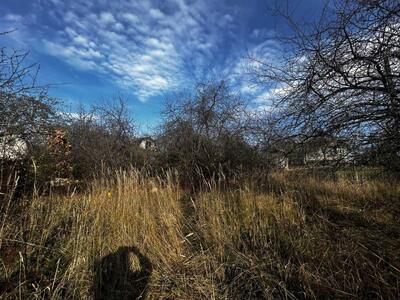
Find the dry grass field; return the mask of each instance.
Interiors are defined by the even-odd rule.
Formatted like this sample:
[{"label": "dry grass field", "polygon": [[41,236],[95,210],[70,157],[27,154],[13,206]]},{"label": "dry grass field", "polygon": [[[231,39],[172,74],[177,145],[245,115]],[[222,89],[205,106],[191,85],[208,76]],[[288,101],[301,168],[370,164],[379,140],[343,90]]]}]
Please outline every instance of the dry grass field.
[{"label": "dry grass field", "polygon": [[188,193],[181,189],[172,173],[161,179],[156,179],[131,171],[93,182],[88,191],[66,195],[38,196],[18,204],[4,202],[0,223],[0,299],[276,299],[353,298],[400,299],[400,186],[396,181],[380,180],[319,179],[315,176],[288,173],[274,174],[256,184],[238,184],[235,188],[223,189],[215,182],[197,193]]}]

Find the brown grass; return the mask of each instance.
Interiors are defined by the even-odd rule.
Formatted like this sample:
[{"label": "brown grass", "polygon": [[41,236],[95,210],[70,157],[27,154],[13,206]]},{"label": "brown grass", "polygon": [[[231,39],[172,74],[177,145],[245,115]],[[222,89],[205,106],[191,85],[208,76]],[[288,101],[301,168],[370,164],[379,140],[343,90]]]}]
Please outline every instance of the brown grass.
[{"label": "brown grass", "polygon": [[400,298],[400,185],[394,181],[372,180],[361,182],[353,182],[347,179],[323,180],[313,176],[303,177],[286,173],[276,174],[251,188],[245,187],[222,191],[212,184],[210,190],[193,195],[180,190],[172,173],[162,180],[147,177],[134,170],[94,182],[88,192],[64,196],[36,197],[11,208],[1,216],[0,249],[0,299],[127,299],[139,297],[154,299],[206,299],[345,298]]}]

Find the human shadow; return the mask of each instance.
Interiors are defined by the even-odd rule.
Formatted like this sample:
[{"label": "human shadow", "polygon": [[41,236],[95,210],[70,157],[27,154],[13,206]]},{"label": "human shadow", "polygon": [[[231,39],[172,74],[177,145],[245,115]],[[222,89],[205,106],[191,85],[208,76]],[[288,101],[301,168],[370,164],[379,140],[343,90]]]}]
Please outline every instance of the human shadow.
[{"label": "human shadow", "polygon": [[117,299],[145,299],[146,289],[152,270],[152,265],[149,259],[145,256],[134,246],[124,246],[126,247],[121,247],[116,251],[102,258],[95,266],[94,296],[94,300]]}]

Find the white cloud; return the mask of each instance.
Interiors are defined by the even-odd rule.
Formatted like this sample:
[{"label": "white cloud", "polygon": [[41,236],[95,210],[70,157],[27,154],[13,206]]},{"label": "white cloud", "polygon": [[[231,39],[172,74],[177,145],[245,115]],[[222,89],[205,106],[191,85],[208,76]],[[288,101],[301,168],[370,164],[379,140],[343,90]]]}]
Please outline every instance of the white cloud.
[{"label": "white cloud", "polygon": [[4,18],[6,21],[18,23],[16,22],[22,22],[23,18],[21,15],[13,14],[6,14]]},{"label": "white cloud", "polygon": [[169,3],[170,7],[165,11],[150,2],[119,1],[109,6],[96,14],[78,0],[74,5],[66,5],[63,21],[65,25],[64,32],[57,33],[54,38],[43,41],[45,51],[64,60],[75,67],[81,69],[95,70],[102,74],[108,74],[111,79],[125,88],[133,90],[140,100],[145,101],[150,97],[185,86],[193,75],[203,73],[207,63],[211,62],[214,52],[218,51],[220,40],[224,33],[224,26],[232,25],[233,17],[229,14],[220,14],[208,11],[209,7],[201,3],[188,3],[182,0],[174,0]]},{"label": "white cloud", "polygon": [[101,12],[99,16],[99,23],[102,25],[106,26],[108,25],[116,22],[116,20],[113,15],[112,13],[108,12]]},{"label": "white cloud", "polygon": [[263,92],[256,96],[254,102],[256,103],[263,104],[268,103],[272,103],[277,96],[279,96],[279,89],[271,89],[264,92]]},{"label": "white cloud", "polygon": [[156,8],[152,8],[151,10],[150,8],[149,14],[152,18],[156,19],[160,19],[164,17],[164,15],[160,10]]},{"label": "white cloud", "polygon": [[[35,12],[42,23],[47,24],[44,15],[52,19],[48,24],[57,24],[57,26],[48,26],[42,31],[34,31],[36,35],[42,32],[42,36],[32,36],[37,51],[43,51],[62,60],[80,70],[89,70],[134,93],[143,102],[154,96],[186,87],[206,74],[213,73],[223,76],[235,77],[243,92],[251,93],[251,86],[245,87],[238,79],[245,70],[236,63],[244,53],[242,48],[246,47],[236,40],[234,29],[238,13],[229,7],[222,7],[221,3],[209,0],[201,1],[181,0],[159,1],[155,0],[141,1],[122,0],[116,1],[94,0],[81,0],[67,1],[53,0],[51,15],[47,13],[48,7],[39,0],[34,0],[41,11]],[[227,56],[225,64],[219,65],[218,54]],[[234,50],[227,55],[220,52]],[[10,20],[18,17],[7,16]]]},{"label": "white cloud", "polygon": [[80,112],[81,113],[74,112],[62,111],[58,111],[57,113],[60,117],[68,119],[73,121],[82,120],[80,121],[85,120],[87,121],[92,120],[90,121],[100,120],[100,116],[92,113],[88,113]]},{"label": "white cloud", "polygon": [[123,13],[121,16],[123,19],[133,24],[135,24],[139,22],[139,19],[137,15],[130,13]]},{"label": "white cloud", "polygon": [[87,50],[77,48],[73,46],[66,46],[55,43],[48,41],[44,41],[44,47],[46,51],[50,54],[67,60],[68,63],[78,69],[85,70],[96,70],[96,63],[89,59],[101,57],[100,53],[91,49]]},{"label": "white cloud", "polygon": [[117,22],[115,24],[114,23],[112,28],[117,31],[123,31],[125,29],[123,25],[121,23]]},{"label": "white cloud", "polygon": [[240,86],[240,90],[242,94],[249,95],[253,95],[259,92],[259,87],[255,84],[253,84],[249,82],[246,82]]},{"label": "white cloud", "polygon": [[90,43],[89,42],[84,36],[80,35],[76,35],[73,39],[74,43],[81,46],[86,46]]},{"label": "white cloud", "polygon": [[272,88],[259,93],[254,99],[253,104],[255,104],[255,110],[258,111],[271,111],[279,107],[279,102],[282,98],[283,97],[289,93],[290,89],[290,87],[286,86],[280,86]]}]

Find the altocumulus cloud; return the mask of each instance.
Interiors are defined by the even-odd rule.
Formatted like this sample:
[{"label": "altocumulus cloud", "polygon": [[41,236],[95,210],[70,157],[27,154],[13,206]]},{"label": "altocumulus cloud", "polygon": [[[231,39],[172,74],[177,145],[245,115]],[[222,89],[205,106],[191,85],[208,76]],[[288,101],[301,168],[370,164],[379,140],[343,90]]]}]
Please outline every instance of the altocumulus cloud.
[{"label": "altocumulus cloud", "polygon": [[[214,66],[216,57],[221,54],[221,47],[232,47],[235,43],[235,16],[230,14],[215,1],[196,1],[182,0],[158,1],[139,1],[121,0],[117,1],[91,0],[62,1],[56,0],[34,0],[34,19],[44,29],[37,31],[35,39],[41,41],[39,46],[36,41],[36,48],[66,62],[79,70],[94,72],[109,79],[118,85],[134,92],[140,101],[145,101],[166,91],[172,91],[188,85],[190,79],[197,79]],[[19,16],[10,14],[9,19],[18,20]],[[29,24],[25,24],[24,31],[29,32]]]},{"label": "altocumulus cloud", "polygon": [[127,0],[110,1],[102,0],[76,0],[72,1],[52,0],[32,0],[24,13],[20,15],[11,9],[0,17],[0,31],[12,28],[19,29],[10,36],[27,48],[53,56],[69,64],[79,71],[97,75],[136,96],[138,100],[145,102],[162,94],[190,87],[197,81],[214,77],[227,79],[244,95],[253,100],[254,106],[265,106],[270,100],[274,88],[264,83],[260,85],[253,81],[249,73],[256,73],[262,69],[262,65],[253,60],[248,60],[247,54],[262,61],[275,62],[282,50],[281,46],[274,37],[275,30],[251,27],[248,14],[247,19],[242,10],[248,4],[240,2],[235,4],[229,0],[216,1],[212,0],[195,1],[191,0],[143,0],[139,1]]}]

